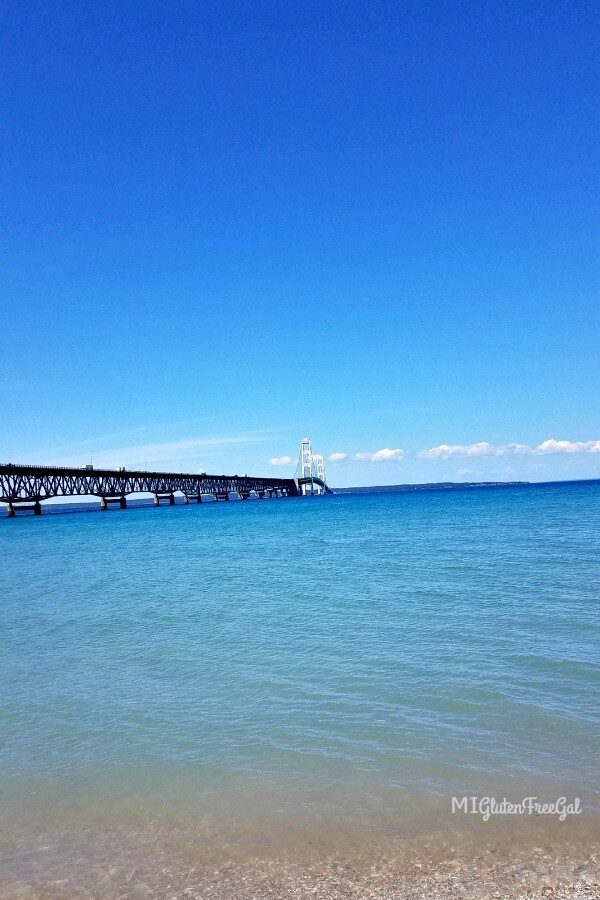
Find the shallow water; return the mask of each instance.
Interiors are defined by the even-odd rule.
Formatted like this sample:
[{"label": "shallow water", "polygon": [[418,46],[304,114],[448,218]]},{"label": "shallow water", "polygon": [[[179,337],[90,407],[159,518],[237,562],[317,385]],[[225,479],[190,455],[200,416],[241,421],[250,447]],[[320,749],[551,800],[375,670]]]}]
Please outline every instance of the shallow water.
[{"label": "shallow water", "polygon": [[448,818],[452,795],[579,797],[595,823],[600,804],[599,715],[600,483],[404,493],[341,494],[330,497],[100,511],[73,510],[0,521],[2,619],[0,783],[1,822],[5,836],[18,833],[21,851],[29,834],[55,834],[66,828],[146,827],[152,821],[161,830],[201,829],[204,845],[255,846],[327,835],[333,845],[344,837],[429,833]]}]

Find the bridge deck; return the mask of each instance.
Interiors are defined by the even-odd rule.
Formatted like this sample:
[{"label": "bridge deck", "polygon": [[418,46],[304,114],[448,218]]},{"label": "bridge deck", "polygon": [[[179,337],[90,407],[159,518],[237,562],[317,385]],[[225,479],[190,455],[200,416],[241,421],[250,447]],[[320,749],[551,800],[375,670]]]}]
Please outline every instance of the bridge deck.
[{"label": "bridge deck", "polygon": [[[228,499],[230,493],[237,493],[245,500],[252,492],[261,497],[280,494],[287,497],[300,495],[306,479],[278,478],[230,475],[210,475],[206,473],[174,473],[84,468],[73,468],[6,464],[0,466],[0,501],[8,505],[8,514],[13,515],[16,508],[31,507],[36,514],[41,513],[41,501],[58,497],[94,496],[99,498],[104,509],[110,502],[119,502],[121,506],[126,506],[126,497],[133,493],[154,493],[156,503],[162,498],[172,503],[174,492],[181,492],[188,502],[191,498],[199,503],[204,495],[212,495],[220,499]],[[331,490],[319,479],[311,479],[327,493]]]}]

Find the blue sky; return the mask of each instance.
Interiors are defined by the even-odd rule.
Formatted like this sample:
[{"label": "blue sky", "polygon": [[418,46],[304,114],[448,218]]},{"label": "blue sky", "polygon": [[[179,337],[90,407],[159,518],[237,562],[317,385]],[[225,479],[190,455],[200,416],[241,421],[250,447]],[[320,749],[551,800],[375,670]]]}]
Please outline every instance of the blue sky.
[{"label": "blue sky", "polygon": [[600,446],[597,84],[599,52],[595,3],[345,2],[57,2],[50,4],[7,4],[2,9],[1,249],[0,459],[78,464],[92,451],[97,464],[251,473],[288,472],[293,468],[270,460],[295,455],[305,432],[324,455],[347,454],[327,467],[332,485],[454,480],[600,477]]}]

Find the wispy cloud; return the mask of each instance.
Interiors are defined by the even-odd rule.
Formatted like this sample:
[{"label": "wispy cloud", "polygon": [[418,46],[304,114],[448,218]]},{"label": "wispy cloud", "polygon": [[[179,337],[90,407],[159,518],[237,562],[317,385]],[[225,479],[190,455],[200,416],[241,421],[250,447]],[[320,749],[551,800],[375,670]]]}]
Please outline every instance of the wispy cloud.
[{"label": "wispy cloud", "polygon": [[347,458],[347,454],[344,452],[334,452],[329,455],[328,460],[334,463],[342,462]]},{"label": "wispy cloud", "polygon": [[393,449],[389,448],[383,448],[374,452],[358,452],[354,454],[354,458],[359,461],[368,461],[374,463],[392,461],[400,461],[404,455],[404,451],[400,448]]},{"label": "wispy cloud", "polygon": [[284,455],[277,457],[270,457],[269,464],[273,466],[290,466],[296,464],[296,460],[289,456]]},{"label": "wispy cloud", "polygon": [[480,442],[468,445],[455,445],[441,444],[436,447],[419,451],[417,455],[422,459],[446,459],[456,457],[494,457],[510,455],[521,455],[532,456],[554,454],[600,453],[600,441],[584,441],[576,442],[565,440],[548,439],[535,446],[530,446],[525,444],[511,443],[504,445],[494,445],[488,442]]},{"label": "wispy cloud", "polygon": [[[263,434],[256,432],[236,434],[194,437],[162,442],[123,446],[105,450],[93,451],[94,465],[111,467],[115,465],[140,466],[144,460],[149,468],[153,465],[192,460],[231,446],[249,445],[262,442],[267,439]],[[80,453],[69,462],[76,464],[80,461]]]}]

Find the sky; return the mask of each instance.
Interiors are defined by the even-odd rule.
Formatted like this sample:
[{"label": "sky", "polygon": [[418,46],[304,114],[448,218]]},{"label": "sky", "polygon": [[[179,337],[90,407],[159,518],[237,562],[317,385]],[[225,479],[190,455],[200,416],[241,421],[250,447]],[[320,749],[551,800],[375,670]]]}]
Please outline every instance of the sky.
[{"label": "sky", "polygon": [[48,4],[4,4],[0,12],[0,328],[0,460],[53,464],[127,465],[177,471],[292,475],[304,434],[327,459],[328,481],[335,486],[454,480],[543,480],[600,477],[599,137],[597,4],[590,2],[301,2],[152,2],[55,2]]}]

